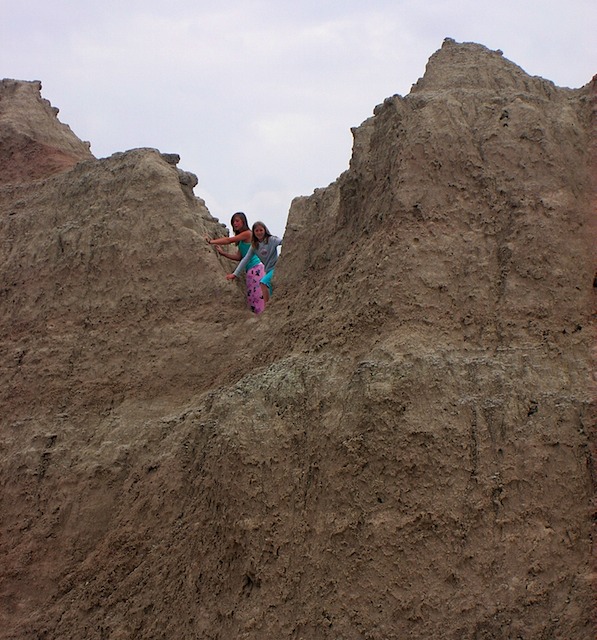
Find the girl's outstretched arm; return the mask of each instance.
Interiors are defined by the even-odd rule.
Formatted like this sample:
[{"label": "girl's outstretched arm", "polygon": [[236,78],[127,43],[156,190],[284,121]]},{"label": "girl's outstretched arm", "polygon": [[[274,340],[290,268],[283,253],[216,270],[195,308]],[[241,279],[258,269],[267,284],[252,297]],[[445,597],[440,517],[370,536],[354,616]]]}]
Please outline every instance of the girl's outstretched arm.
[{"label": "girl's outstretched arm", "polygon": [[252,233],[250,230],[246,230],[237,235],[229,237],[223,237],[211,239],[207,235],[205,238],[206,242],[211,245],[224,245],[236,243],[240,241],[251,242]]},{"label": "girl's outstretched arm", "polygon": [[220,246],[215,246],[216,250],[218,254],[231,260],[237,261],[241,261],[242,257],[242,256],[239,250],[233,253],[229,253],[223,250]]},{"label": "girl's outstretched arm", "polygon": [[239,277],[239,276],[245,269],[247,264],[251,258],[254,254],[254,249],[252,245],[248,251],[242,259],[232,275],[235,277]]}]

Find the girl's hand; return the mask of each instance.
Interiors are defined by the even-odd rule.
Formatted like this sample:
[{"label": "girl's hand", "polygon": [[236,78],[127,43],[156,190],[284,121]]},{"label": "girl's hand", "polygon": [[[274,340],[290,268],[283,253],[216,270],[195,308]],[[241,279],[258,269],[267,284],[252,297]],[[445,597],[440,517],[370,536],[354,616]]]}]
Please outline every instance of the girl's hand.
[{"label": "girl's hand", "polygon": [[210,240],[209,236],[205,236],[205,239],[208,244],[212,243],[211,242],[211,238]]},{"label": "girl's hand", "polygon": [[233,280],[237,277],[232,273],[231,274],[227,274],[226,277],[227,280]]}]

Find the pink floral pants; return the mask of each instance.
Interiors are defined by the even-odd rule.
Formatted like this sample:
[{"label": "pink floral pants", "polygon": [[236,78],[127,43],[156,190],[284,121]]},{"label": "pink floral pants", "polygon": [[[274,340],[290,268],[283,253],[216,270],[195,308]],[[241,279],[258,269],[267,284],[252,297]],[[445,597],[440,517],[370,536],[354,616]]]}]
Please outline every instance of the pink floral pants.
[{"label": "pink floral pants", "polygon": [[246,271],[246,294],[248,306],[254,314],[259,314],[264,311],[265,303],[261,289],[260,282],[265,273],[263,264],[259,264]]}]

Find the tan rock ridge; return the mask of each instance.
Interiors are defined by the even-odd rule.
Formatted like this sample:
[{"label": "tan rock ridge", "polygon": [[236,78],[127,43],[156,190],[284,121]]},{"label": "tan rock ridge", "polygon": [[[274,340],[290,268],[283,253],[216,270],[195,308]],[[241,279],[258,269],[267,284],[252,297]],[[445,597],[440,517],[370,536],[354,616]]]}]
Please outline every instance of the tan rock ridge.
[{"label": "tan rock ridge", "polygon": [[100,160],[90,158],[33,182],[5,174],[0,180],[0,441],[1,523],[0,638],[280,638],[345,640],[595,638],[592,544],[595,486],[592,368],[595,248],[595,84],[571,91],[528,75],[499,52],[446,40],[408,96],[387,98],[354,133],[351,166],[333,184],[292,202],[271,305],[257,321],[248,314],[239,289],[224,280],[225,267],[202,239],[225,231],[193,193],[196,177],[177,168],[178,156],[140,148]]},{"label": "tan rock ridge", "polygon": [[70,168],[79,161],[91,158],[90,145],[78,139],[68,126],[61,123],[57,120],[58,111],[46,100],[41,98],[41,81],[27,82],[5,79],[0,82],[0,184],[28,181],[46,177]]}]

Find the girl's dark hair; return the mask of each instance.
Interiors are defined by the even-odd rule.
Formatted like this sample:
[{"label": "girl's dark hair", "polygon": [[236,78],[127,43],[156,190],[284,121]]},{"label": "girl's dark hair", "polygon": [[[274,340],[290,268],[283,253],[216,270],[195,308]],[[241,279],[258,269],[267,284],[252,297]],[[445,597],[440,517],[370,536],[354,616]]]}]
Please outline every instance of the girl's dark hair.
[{"label": "girl's dark hair", "polygon": [[269,239],[272,235],[265,224],[260,221],[256,221],[252,226],[252,238],[251,242],[254,249],[257,249],[259,242],[256,237],[254,233],[256,226],[262,226],[265,232],[263,242],[268,244]]},{"label": "girl's dark hair", "polygon": [[[232,231],[233,235],[237,235],[245,231],[249,230],[249,226],[248,223],[247,218],[244,212],[237,212],[232,215],[231,219],[231,223]],[[235,231],[233,225],[233,221],[235,217],[239,217],[243,223],[243,227],[239,231]]]},{"label": "girl's dark hair", "polygon": [[232,215],[231,220],[231,226],[235,217],[240,217],[243,222],[243,229],[240,231],[245,231],[250,229],[248,223],[247,218],[244,212],[237,212]]}]

